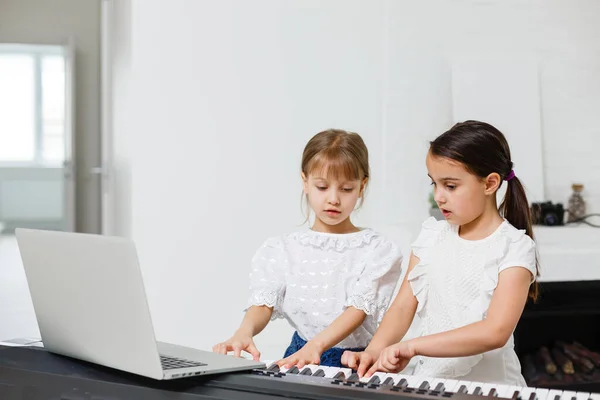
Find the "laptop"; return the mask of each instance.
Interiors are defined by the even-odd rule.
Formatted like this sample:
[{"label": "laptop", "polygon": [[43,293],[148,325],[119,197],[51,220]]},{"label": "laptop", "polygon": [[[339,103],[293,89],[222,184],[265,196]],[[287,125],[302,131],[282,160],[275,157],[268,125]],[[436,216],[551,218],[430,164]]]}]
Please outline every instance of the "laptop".
[{"label": "laptop", "polygon": [[159,380],[166,380],[266,367],[264,363],[156,341],[134,242],[129,238],[77,233],[17,228],[15,232],[44,348],[51,352]]}]

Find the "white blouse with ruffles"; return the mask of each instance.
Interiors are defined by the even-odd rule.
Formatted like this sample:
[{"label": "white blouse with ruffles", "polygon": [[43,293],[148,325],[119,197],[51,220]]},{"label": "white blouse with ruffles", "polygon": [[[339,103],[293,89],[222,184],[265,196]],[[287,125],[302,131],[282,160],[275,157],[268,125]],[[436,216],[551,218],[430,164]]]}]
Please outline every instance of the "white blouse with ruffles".
[{"label": "white blouse with ruffles", "polygon": [[368,315],[363,324],[335,347],[346,348],[366,347],[371,339],[389,304],[400,275],[402,256],[398,246],[379,233],[367,228],[354,233],[344,234],[333,234],[306,230],[268,239],[257,251],[252,261],[252,271],[250,275],[250,297],[247,305],[266,305],[274,308],[272,319],[285,318],[304,340],[309,340],[329,326],[347,307],[351,306],[364,311]]},{"label": "white blouse with ruffles", "polygon": [[[480,240],[465,240],[458,235],[458,225],[451,225],[446,220],[438,221],[431,217],[423,223],[422,231],[412,246],[413,253],[420,261],[409,274],[408,279],[418,302],[417,313],[421,320],[422,335],[427,335],[452,330],[485,319],[500,274],[505,268],[520,267],[527,268],[536,279],[536,253],[534,241],[522,230],[518,230],[506,220],[489,236]],[[455,358],[441,358],[419,357],[413,374],[431,377],[446,378],[459,378],[463,380],[526,386],[519,361],[514,349],[513,335],[502,348],[477,355]]]}]

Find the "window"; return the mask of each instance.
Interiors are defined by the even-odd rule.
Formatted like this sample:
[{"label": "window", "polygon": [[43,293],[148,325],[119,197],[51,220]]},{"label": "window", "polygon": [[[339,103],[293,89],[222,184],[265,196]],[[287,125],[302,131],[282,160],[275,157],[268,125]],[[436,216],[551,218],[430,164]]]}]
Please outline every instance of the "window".
[{"label": "window", "polygon": [[65,158],[65,79],[66,75],[64,51],[62,47],[54,46],[0,45],[0,163],[46,165],[61,164]]}]

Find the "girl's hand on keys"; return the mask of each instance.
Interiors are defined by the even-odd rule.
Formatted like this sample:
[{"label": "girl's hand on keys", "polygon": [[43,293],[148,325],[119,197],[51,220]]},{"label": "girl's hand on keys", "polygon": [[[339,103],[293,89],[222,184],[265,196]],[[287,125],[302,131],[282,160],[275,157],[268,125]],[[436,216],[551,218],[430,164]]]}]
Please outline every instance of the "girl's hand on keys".
[{"label": "girl's hand on keys", "polygon": [[236,332],[231,338],[224,342],[219,343],[213,346],[213,352],[226,355],[230,352],[233,352],[235,357],[241,357],[241,352],[244,351],[252,355],[252,356],[255,361],[259,361],[260,357],[260,353],[256,347],[251,336],[241,333]]},{"label": "girl's hand on keys", "polygon": [[296,366],[300,369],[309,364],[313,364],[316,365],[320,364],[320,360],[322,352],[323,352],[321,348],[315,344],[309,341],[299,350],[293,354],[277,362],[280,367],[284,366],[287,368],[291,368],[292,366]]},{"label": "girl's hand on keys", "polygon": [[356,370],[359,377],[362,377],[368,369],[376,363],[377,357],[368,351],[357,352],[349,351],[345,351],[342,356],[341,361],[342,365],[344,365],[353,370]]},{"label": "girl's hand on keys", "polygon": [[402,342],[389,346],[382,351],[377,361],[369,370],[364,377],[369,377],[378,371],[390,373],[397,373],[403,370],[407,366],[410,361],[417,353],[410,343],[410,341]]}]

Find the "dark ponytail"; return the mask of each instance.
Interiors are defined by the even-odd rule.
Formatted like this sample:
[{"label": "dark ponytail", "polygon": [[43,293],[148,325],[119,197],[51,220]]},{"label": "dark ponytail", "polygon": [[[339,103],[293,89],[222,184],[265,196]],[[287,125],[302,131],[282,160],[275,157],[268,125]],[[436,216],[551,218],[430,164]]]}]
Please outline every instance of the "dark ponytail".
[{"label": "dark ponytail", "polygon": [[[471,172],[481,178],[485,178],[490,174],[495,172],[499,174],[503,180],[507,180],[507,189],[499,210],[502,216],[517,229],[525,230],[526,234],[534,240],[531,211],[524,187],[518,178],[514,175],[509,146],[504,135],[496,128],[490,124],[478,121],[469,120],[455,125],[430,143],[430,153],[434,156],[448,158],[460,162]],[[536,280],[529,288],[529,297],[536,301],[539,289]],[[536,276],[539,276],[539,263],[536,255]]]},{"label": "dark ponytail", "polygon": [[[524,187],[517,177],[513,177],[507,181],[507,189],[503,200],[499,208],[500,213],[516,228],[525,230],[526,234],[535,240],[533,232],[531,211]],[[529,297],[536,301],[538,296],[539,288],[536,280],[530,287],[529,292]],[[536,275],[539,276],[539,267],[537,257],[536,258]]]}]

